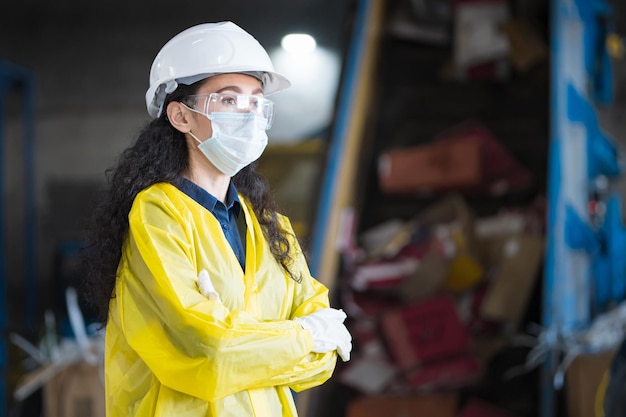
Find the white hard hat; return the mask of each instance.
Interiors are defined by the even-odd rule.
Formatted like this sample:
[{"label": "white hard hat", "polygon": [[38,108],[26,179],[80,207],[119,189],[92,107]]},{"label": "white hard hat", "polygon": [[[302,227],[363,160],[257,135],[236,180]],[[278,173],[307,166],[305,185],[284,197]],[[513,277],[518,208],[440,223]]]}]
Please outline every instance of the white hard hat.
[{"label": "white hard hat", "polygon": [[203,23],[187,29],[175,36],[164,45],[154,59],[150,72],[150,84],[146,94],[146,102],[148,113],[154,117],[158,117],[165,95],[175,90],[179,83],[188,84],[216,74],[229,73],[245,73],[257,76],[261,81],[264,94],[267,95],[289,87],[290,83],[287,78],[275,72],[273,65],[266,51],[254,37],[232,22]]}]

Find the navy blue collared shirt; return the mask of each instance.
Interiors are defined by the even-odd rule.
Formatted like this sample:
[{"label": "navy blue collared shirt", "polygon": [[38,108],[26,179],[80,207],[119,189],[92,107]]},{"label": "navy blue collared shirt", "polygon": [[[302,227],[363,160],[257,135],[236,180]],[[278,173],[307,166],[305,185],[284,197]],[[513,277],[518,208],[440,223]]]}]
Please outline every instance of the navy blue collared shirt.
[{"label": "navy blue collared shirt", "polygon": [[213,214],[220,224],[226,238],[233,250],[243,270],[245,271],[245,252],[237,224],[237,220],[241,213],[241,205],[236,188],[231,182],[226,194],[225,203],[223,203],[214,196],[199,186],[182,176],[179,180],[174,182],[174,185],[181,191],[208,210]]}]

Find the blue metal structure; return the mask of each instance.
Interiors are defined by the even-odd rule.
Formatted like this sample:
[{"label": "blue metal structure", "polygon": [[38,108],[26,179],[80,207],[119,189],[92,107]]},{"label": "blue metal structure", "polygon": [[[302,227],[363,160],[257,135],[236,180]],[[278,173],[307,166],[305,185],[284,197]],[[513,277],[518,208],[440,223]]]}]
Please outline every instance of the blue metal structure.
[{"label": "blue metal structure", "polygon": [[[0,60],[0,172],[4,173],[6,157],[4,146],[4,118],[7,99],[10,92],[17,91],[21,93],[23,132],[24,184],[25,202],[24,200],[25,220],[23,237],[25,246],[24,257],[24,276],[22,281],[26,292],[24,311],[25,325],[32,329],[36,325],[38,304],[37,297],[36,262],[35,250],[36,246],[36,209],[34,168],[34,83],[32,73],[25,68],[5,60]],[[1,287],[0,312],[0,329],[3,335],[0,347],[0,416],[6,415],[8,409],[6,375],[8,367],[7,331],[8,321],[8,305],[6,228],[4,222],[6,218],[5,208],[7,203],[5,197],[4,181],[0,179],[0,283]]]},{"label": "blue metal structure", "polygon": [[546,329],[545,342],[551,348],[542,372],[542,398],[540,416],[552,417],[556,411],[554,377],[562,349],[571,334],[588,327],[596,315],[603,312],[609,304],[623,300],[626,275],[624,255],[626,249],[624,229],[621,224],[621,209],[614,196],[604,196],[600,203],[606,204],[606,213],[597,218],[588,210],[594,199],[594,182],[600,177],[610,179],[621,175],[618,150],[609,136],[600,129],[596,113],[597,106],[610,104],[613,97],[611,62],[605,44],[607,34],[610,29],[611,8],[604,0],[552,0],[552,75],[551,111],[552,117],[548,187],[549,207],[543,307],[543,323]]},{"label": "blue metal structure", "polygon": [[320,192],[320,201],[317,208],[312,237],[311,259],[310,266],[313,276],[319,276],[323,254],[324,245],[327,241],[328,227],[330,220],[333,200],[337,191],[337,178],[342,172],[342,162],[345,157],[345,150],[351,116],[355,108],[354,98],[358,85],[363,57],[368,46],[368,30],[367,23],[368,17],[372,12],[374,0],[363,0],[358,2],[358,6],[353,34],[346,60],[346,67],[340,89],[338,106],[336,112],[336,117],[332,132],[332,140],[329,145],[327,166],[326,166]]}]

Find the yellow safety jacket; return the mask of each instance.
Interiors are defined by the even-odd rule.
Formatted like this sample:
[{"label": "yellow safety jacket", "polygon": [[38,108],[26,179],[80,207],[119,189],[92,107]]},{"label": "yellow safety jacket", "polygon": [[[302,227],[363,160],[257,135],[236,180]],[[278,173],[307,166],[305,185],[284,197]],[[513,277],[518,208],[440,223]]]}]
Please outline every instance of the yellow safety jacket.
[{"label": "yellow safety jacket", "polygon": [[[218,222],[210,212],[172,185],[161,183],[147,188],[137,195],[129,215],[129,235],[124,244],[106,330],[105,365],[106,414],[110,417],[283,416],[297,416],[291,389],[299,391],[322,384],[333,374],[337,356],[335,351],[323,354],[310,353],[314,343],[310,333],[291,319],[329,306],[328,289],[312,277],[297,241],[290,240],[295,262],[293,268],[302,278],[301,283],[294,282],[272,256],[257,219],[244,198],[240,197],[247,227],[245,274],[225,237]],[[222,302],[209,300],[198,291],[197,278],[202,268],[207,270]],[[286,217],[281,217],[282,224],[291,232],[291,227]]]}]

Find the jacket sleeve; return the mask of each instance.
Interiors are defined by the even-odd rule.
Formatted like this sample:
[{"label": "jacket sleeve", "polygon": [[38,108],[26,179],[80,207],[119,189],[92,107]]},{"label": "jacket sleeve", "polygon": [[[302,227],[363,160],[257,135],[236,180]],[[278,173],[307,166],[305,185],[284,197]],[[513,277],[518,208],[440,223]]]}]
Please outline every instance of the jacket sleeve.
[{"label": "jacket sleeve", "polygon": [[[329,307],[328,288],[311,276],[306,259],[296,238],[288,218],[280,216],[280,220],[290,239],[293,261],[291,265],[292,271],[301,279],[300,283],[292,284],[294,293],[291,318],[300,317],[310,314],[320,309]],[[311,353],[305,357],[293,367],[279,374],[269,375],[267,379],[260,381],[260,385],[253,387],[255,388],[285,385],[297,392],[320,385],[331,377],[335,369],[337,358],[336,350],[325,353]]]},{"label": "jacket sleeve", "polygon": [[[328,288],[312,276],[303,252],[287,217],[281,217],[282,224],[291,238],[290,242],[292,249],[293,269],[302,280],[300,284],[294,285],[294,298],[292,318],[305,316],[323,308],[330,307]],[[337,357],[336,350],[322,354],[312,353],[303,359],[297,366],[281,375],[269,379],[268,383],[276,385],[287,385],[292,389],[297,392],[320,385],[331,377],[336,365]],[[317,372],[313,372],[316,368]]]},{"label": "jacket sleeve", "polygon": [[320,360],[326,369],[333,359],[330,355],[316,357],[310,354],[313,344],[312,336],[293,320],[267,321],[261,322],[243,311],[230,311],[219,302],[208,300],[197,291],[194,253],[190,243],[190,223],[169,201],[135,203],[129,218],[129,233],[118,272],[115,306],[122,330],[129,344],[162,384],[178,391],[210,401],[253,387],[266,385],[267,379],[277,375],[303,373],[308,375],[319,374]]}]

